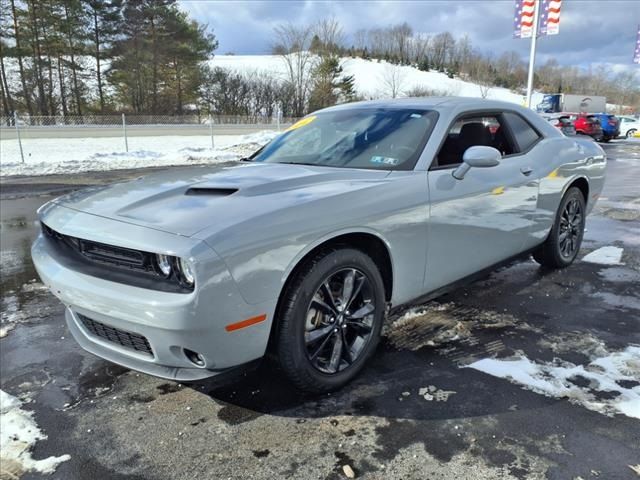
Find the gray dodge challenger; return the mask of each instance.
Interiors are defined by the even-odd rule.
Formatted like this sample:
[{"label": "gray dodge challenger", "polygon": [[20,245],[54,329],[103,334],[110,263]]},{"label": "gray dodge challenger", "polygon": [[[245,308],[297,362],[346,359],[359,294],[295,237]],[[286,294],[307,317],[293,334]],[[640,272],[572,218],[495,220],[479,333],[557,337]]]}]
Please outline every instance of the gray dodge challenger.
[{"label": "gray dodge challenger", "polygon": [[122,183],[75,192],[45,204],[38,213],[42,229],[32,248],[32,257],[41,279],[66,306],[67,326],[84,350],[137,371],[179,381],[198,380],[253,365],[268,352],[274,355],[286,376],[300,389],[316,392],[335,390],[354,378],[374,353],[386,314],[392,309],[428,299],[481,272],[530,253],[544,267],[561,268],[570,265],[578,255],[587,217],[603,188],[607,157],[593,141],[564,135],[535,113],[514,104],[469,98],[428,98],[354,103],[329,108],[307,116],[252,155],[238,164],[174,169]]}]

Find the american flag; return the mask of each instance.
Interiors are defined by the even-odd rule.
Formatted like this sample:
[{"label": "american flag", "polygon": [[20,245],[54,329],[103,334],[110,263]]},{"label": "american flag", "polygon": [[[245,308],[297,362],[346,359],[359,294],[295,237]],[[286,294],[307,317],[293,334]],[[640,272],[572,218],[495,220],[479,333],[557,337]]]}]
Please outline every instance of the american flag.
[{"label": "american flag", "polygon": [[555,35],[559,33],[560,14],[561,4],[561,0],[542,0],[540,7],[541,9],[539,15],[539,35]]},{"label": "american flag", "polygon": [[636,43],[635,47],[634,58],[633,62],[639,64],[640,64],[640,26],[639,24],[638,29]]},{"label": "american flag", "polygon": [[[514,20],[514,38],[530,38],[533,32],[534,12],[535,5],[537,0],[516,0]],[[540,0],[538,6],[539,10],[539,24],[538,35],[551,35],[558,34],[560,17],[561,0]]]},{"label": "american flag", "polygon": [[537,0],[516,0],[514,24],[514,38],[528,38],[532,37],[535,2]]}]

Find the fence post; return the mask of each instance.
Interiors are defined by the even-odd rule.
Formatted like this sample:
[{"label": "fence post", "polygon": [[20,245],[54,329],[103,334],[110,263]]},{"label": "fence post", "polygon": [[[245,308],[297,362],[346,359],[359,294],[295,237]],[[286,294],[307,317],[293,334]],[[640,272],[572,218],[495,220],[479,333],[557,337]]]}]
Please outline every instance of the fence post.
[{"label": "fence post", "polygon": [[21,160],[22,163],[24,163],[24,156],[19,127],[18,122],[18,116],[16,111],[14,111],[14,123],[15,127],[20,150]]},{"label": "fence post", "polygon": [[128,146],[128,142],[126,126],[125,114],[123,112],[122,114],[122,125],[126,152],[130,151],[129,150]]},{"label": "fence post", "polygon": [[277,130],[279,133],[281,128],[280,125],[280,118],[281,112],[280,107],[278,107],[276,112],[277,126]]},{"label": "fence post", "polygon": [[213,120],[211,114],[209,114],[209,118],[208,116],[210,129],[211,144],[211,148],[214,149],[215,148],[214,139],[213,124]]}]

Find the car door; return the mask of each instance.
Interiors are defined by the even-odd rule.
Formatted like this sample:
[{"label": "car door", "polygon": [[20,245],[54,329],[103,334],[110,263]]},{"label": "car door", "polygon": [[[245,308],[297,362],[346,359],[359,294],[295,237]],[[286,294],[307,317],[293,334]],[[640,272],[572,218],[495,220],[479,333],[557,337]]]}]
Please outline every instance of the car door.
[{"label": "car door", "polygon": [[[531,161],[527,151],[517,143],[514,135],[517,125],[507,125],[506,115],[501,112],[495,113],[488,112],[469,115],[459,118],[453,125],[428,173],[428,183],[430,206],[425,284],[425,291],[431,291],[460,279],[522,252],[531,242],[532,219],[535,213],[538,193],[538,182],[533,173]],[[476,145],[492,146],[501,151],[503,157],[499,165],[487,168],[471,168],[462,180],[457,180],[452,174],[462,161],[462,155],[467,148]]]}]

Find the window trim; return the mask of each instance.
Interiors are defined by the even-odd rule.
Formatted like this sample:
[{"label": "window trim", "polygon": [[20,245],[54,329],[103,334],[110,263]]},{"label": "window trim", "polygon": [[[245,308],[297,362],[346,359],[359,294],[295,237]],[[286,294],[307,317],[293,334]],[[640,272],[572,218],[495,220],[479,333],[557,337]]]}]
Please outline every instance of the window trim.
[{"label": "window trim", "polygon": [[[465,117],[483,115],[498,117],[502,117],[504,113],[512,113],[517,115],[531,127],[538,135],[538,139],[526,151],[520,151],[507,155],[501,158],[512,158],[529,153],[542,139],[546,138],[540,130],[531,124],[528,120],[515,110],[509,109],[496,110],[492,109],[479,109],[475,110],[470,110],[461,113],[455,116],[446,129],[446,133],[441,140],[436,153],[431,162],[427,171],[437,171],[457,168],[463,162],[452,165],[436,165],[438,156],[448,136],[448,133],[458,120]],[[506,126],[506,133],[514,146],[519,149],[519,147],[515,138],[511,127],[504,118],[504,123]]]}]

